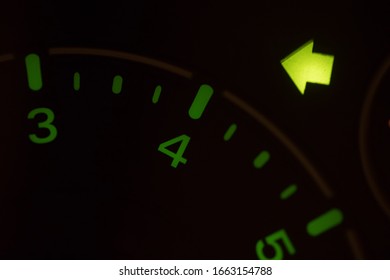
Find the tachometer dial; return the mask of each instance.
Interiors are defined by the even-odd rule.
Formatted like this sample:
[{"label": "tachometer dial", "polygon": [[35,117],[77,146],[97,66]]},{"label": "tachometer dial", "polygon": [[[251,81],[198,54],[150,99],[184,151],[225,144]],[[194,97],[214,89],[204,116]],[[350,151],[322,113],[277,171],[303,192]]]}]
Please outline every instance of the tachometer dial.
[{"label": "tachometer dial", "polygon": [[185,69],[150,58],[116,51],[80,48],[51,48],[46,52],[4,55],[0,57],[0,78],[3,94],[1,161],[1,206],[8,215],[1,232],[4,241],[2,256],[8,258],[87,258],[184,259],[270,259],[353,258],[362,256],[347,215],[334,199],[334,192],[302,152],[267,118],[221,85]]}]

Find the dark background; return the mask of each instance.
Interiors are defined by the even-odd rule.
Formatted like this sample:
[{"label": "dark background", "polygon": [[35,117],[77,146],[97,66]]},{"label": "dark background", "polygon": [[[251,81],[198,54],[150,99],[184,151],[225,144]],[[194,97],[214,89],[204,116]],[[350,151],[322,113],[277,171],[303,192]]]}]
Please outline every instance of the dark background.
[{"label": "dark background", "polygon": [[[376,204],[371,194],[362,171],[358,147],[358,135],[360,115],[367,89],[374,74],[389,52],[390,25],[388,5],[383,1],[332,1],[318,2],[312,1],[90,1],[14,1],[2,4],[0,23],[0,53],[23,53],[28,51],[45,49],[49,47],[76,46],[113,49],[131,52],[159,59],[201,73],[232,91],[272,120],[303,150],[336,190],[343,203],[356,209],[356,217],[370,216],[371,226],[379,225],[378,230],[389,230],[388,219]],[[314,39],[314,52],[331,54],[335,56],[331,85],[327,86],[308,84],[305,95],[301,96],[279,63],[281,59],[310,39]],[[370,236],[366,236],[369,246],[376,246]]]}]

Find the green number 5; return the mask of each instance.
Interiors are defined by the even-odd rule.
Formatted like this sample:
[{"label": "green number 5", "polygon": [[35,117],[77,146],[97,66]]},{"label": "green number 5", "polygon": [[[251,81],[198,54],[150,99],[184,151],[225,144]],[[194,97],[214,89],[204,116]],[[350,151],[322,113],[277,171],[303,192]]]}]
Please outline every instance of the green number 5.
[{"label": "green number 5", "polygon": [[38,114],[42,114],[46,115],[46,120],[38,123],[38,128],[46,129],[50,132],[49,133],[46,137],[39,137],[35,134],[29,134],[29,138],[33,143],[40,144],[45,144],[53,141],[57,136],[57,129],[52,123],[54,120],[54,114],[52,110],[48,108],[36,108],[29,112],[28,117],[28,119],[34,119]]},{"label": "green number 5", "polygon": [[290,255],[294,255],[296,251],[285,230],[281,228],[281,230],[275,232],[265,237],[265,243],[271,247],[274,251],[274,256],[272,257],[267,257],[264,253],[264,249],[265,245],[263,241],[259,240],[256,245],[256,252],[259,259],[264,260],[280,260],[284,258],[284,254],[282,246],[278,243],[278,241],[285,246],[285,247],[287,251]]}]

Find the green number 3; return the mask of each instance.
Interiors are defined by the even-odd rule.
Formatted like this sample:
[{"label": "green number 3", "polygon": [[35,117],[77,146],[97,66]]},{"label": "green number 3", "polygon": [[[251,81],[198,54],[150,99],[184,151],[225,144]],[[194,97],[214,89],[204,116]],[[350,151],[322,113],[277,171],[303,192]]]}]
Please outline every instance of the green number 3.
[{"label": "green number 3", "polygon": [[49,133],[46,137],[39,137],[35,134],[29,134],[29,138],[33,143],[40,144],[45,144],[53,141],[57,136],[57,129],[52,123],[54,120],[54,114],[52,110],[48,108],[36,108],[29,112],[28,117],[28,119],[33,119],[39,114],[45,114],[46,116],[46,120],[38,123],[38,128],[46,129],[50,132]]}]

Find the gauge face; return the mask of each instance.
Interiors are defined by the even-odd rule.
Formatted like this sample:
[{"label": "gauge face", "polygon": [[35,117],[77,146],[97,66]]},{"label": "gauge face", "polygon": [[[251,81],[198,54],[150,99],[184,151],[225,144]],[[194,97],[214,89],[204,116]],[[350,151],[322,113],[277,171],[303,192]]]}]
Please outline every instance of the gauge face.
[{"label": "gauge face", "polygon": [[85,3],[69,1],[60,5],[37,1],[8,2],[0,23],[0,125],[0,258],[9,259],[116,259],[353,259],[388,259],[390,250],[388,144],[389,137],[388,92],[389,71],[387,61],[370,86],[371,80],[389,51],[388,18],[383,1],[370,1],[363,4],[341,5],[338,0],[323,4],[283,1],[232,3],[225,1],[204,2],[120,1]]},{"label": "gauge face", "polygon": [[181,68],[139,55],[99,49],[67,48],[53,48],[43,52],[0,56],[1,83],[5,89],[2,124],[7,132],[2,138],[1,183],[2,210],[9,214],[4,221],[2,258],[81,258],[170,259],[350,259],[358,256],[358,247],[353,240],[353,226],[334,199],[334,191],[322,178],[306,157],[273,123],[225,88],[211,80]]},{"label": "gauge face", "polygon": [[360,137],[360,145],[363,167],[367,180],[375,198],[385,213],[390,217],[390,174],[388,170],[388,163],[390,156],[390,151],[388,145],[390,138],[390,112],[389,108],[390,100],[389,96],[390,88],[390,57],[388,57],[378,71],[374,78],[368,91],[362,115]]}]

